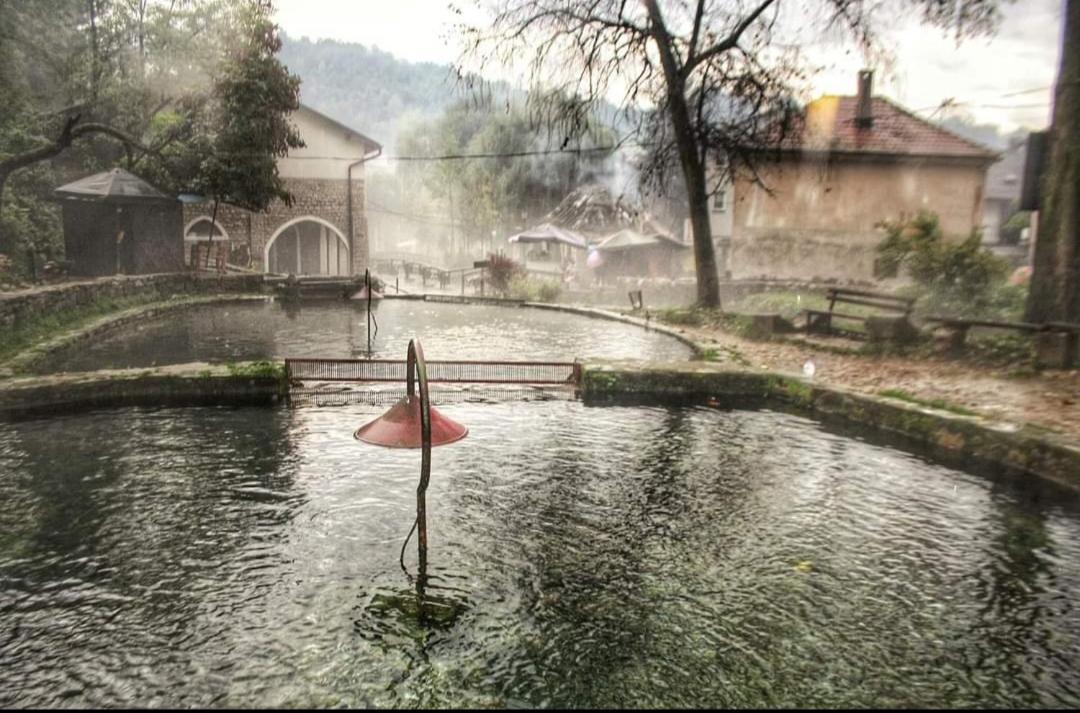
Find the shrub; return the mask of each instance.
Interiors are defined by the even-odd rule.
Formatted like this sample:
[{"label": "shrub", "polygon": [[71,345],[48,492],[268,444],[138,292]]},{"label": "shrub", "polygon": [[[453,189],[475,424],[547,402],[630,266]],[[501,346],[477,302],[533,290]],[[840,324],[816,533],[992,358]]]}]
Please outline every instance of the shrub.
[{"label": "shrub", "polygon": [[510,297],[527,301],[556,302],[561,292],[561,286],[554,281],[531,278],[523,274],[517,274],[511,280],[507,292]]},{"label": "shrub", "polygon": [[1030,227],[1031,217],[1031,212],[1027,211],[1017,211],[1005,222],[1000,231],[1001,241],[1007,244],[1015,244],[1019,242],[1023,230]]},{"label": "shrub", "polygon": [[926,307],[945,311],[954,316],[1011,316],[1023,303],[1024,288],[1005,284],[1010,269],[1008,263],[982,246],[978,232],[974,232],[966,239],[958,243],[945,240],[936,214],[920,211],[915,217],[908,220],[882,222],[887,238],[878,246],[880,274],[895,276],[903,267],[915,282]]},{"label": "shrub", "polygon": [[491,253],[487,257],[488,263],[487,272],[489,281],[492,288],[499,292],[505,293],[509,290],[511,282],[515,277],[524,274],[524,269],[520,264],[507,256]]}]

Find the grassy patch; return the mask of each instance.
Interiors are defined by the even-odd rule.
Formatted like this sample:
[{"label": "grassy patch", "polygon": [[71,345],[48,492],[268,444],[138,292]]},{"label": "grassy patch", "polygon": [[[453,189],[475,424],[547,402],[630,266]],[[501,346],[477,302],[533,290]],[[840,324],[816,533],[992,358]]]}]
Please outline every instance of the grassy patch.
[{"label": "grassy patch", "polygon": [[955,405],[941,399],[926,400],[921,399],[902,389],[897,389],[886,389],[879,392],[880,396],[896,399],[922,406],[938,409],[965,416],[976,416],[976,413],[963,407]]},{"label": "grassy patch", "polygon": [[1026,334],[1012,333],[1003,333],[999,332],[991,336],[979,337],[969,337],[966,347],[966,355],[968,359],[976,363],[992,366],[1001,366],[1019,364],[1030,364],[1034,362],[1035,354],[1034,340]]},{"label": "grassy patch", "polygon": [[695,307],[684,307],[660,309],[653,311],[652,315],[659,321],[667,324],[679,326],[713,326],[719,324],[724,317],[723,312],[716,309]]},{"label": "grassy patch", "polygon": [[282,380],[286,378],[285,364],[281,363],[262,360],[262,361],[247,362],[238,364],[231,362],[226,363],[225,366],[230,376],[249,378],[268,378],[278,380]]},{"label": "grassy patch", "polygon": [[700,354],[700,358],[705,361],[712,362],[717,362],[730,361],[744,367],[751,367],[751,362],[740,350],[732,346],[722,345],[718,347],[708,347],[703,349]]},{"label": "grassy patch", "polygon": [[828,301],[821,292],[771,291],[749,295],[737,300],[728,303],[727,307],[734,311],[750,313],[775,313],[789,320],[793,319],[803,310],[807,309],[828,310]]},{"label": "grassy patch", "polygon": [[134,296],[112,299],[100,299],[90,304],[73,309],[39,316],[27,323],[10,330],[0,342],[0,362],[8,360],[20,352],[47,340],[63,332],[76,329],[108,314],[162,300],[159,295],[151,293],[143,296]]}]

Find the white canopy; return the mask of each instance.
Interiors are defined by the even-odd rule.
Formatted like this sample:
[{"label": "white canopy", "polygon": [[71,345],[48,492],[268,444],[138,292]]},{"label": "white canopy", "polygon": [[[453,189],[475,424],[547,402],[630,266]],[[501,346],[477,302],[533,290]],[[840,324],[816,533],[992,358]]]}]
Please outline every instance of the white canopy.
[{"label": "white canopy", "polygon": [[507,242],[514,243],[560,242],[584,250],[587,246],[586,239],[577,233],[560,228],[549,223],[545,223],[509,237]]}]

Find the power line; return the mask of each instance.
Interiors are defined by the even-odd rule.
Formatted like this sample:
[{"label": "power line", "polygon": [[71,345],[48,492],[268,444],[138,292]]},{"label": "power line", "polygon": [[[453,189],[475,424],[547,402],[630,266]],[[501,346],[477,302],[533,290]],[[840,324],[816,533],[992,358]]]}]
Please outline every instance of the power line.
[{"label": "power line", "polygon": [[1053,85],[1044,87],[1035,88],[1008,93],[1001,95],[1001,98],[1004,98],[1034,93],[1045,91],[1053,89]]},{"label": "power line", "polygon": [[433,161],[501,158],[526,157],[542,155],[563,154],[579,154],[588,153],[611,152],[622,148],[622,143],[610,146],[577,148],[571,149],[559,149],[507,152],[463,154],[449,154],[433,156],[386,156],[385,159],[389,161]]}]

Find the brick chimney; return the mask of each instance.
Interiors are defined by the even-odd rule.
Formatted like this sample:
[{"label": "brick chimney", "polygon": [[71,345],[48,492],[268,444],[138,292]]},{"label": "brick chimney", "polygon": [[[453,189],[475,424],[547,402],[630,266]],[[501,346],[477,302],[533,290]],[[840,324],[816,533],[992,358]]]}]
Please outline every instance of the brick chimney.
[{"label": "brick chimney", "polygon": [[857,102],[855,123],[858,128],[870,128],[873,124],[872,99],[872,90],[873,70],[860,70],[858,74],[858,85]]}]

